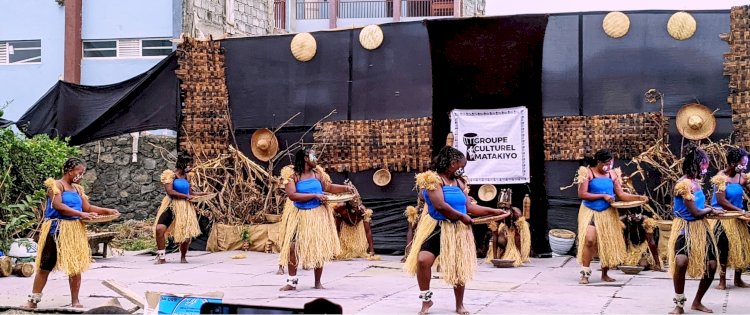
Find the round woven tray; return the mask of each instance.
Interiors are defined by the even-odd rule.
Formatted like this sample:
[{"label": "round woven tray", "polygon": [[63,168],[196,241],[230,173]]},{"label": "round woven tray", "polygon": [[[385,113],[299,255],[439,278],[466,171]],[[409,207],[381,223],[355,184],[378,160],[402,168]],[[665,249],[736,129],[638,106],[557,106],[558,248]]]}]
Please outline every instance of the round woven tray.
[{"label": "round woven tray", "polygon": [[692,15],[686,12],[678,12],[673,14],[668,21],[667,28],[668,32],[674,39],[681,40],[685,40],[691,38],[694,34],[696,30],[697,26],[696,21]]},{"label": "round woven tray", "polygon": [[571,231],[563,229],[553,229],[549,231],[549,235],[559,238],[567,239],[571,239],[575,238],[575,233]]},{"label": "round woven tray", "polygon": [[635,208],[643,205],[646,204],[646,201],[642,201],[638,200],[636,201],[616,201],[612,203],[611,204],[612,207],[619,209]]},{"label": "round woven tray", "polygon": [[362,29],[360,33],[359,38],[360,43],[365,49],[372,50],[376,49],[382,44],[384,36],[382,30],[379,26],[375,25],[369,25]]},{"label": "round woven tray", "polygon": [[514,262],[516,261],[509,259],[492,259],[491,261],[494,266],[498,268],[510,268],[514,267]]},{"label": "round woven tray", "polygon": [[281,215],[277,214],[266,214],[268,213],[264,214],[264,219],[269,223],[273,223],[280,222],[281,220]]},{"label": "round woven tray", "polygon": [[116,215],[101,215],[94,218],[90,220],[81,220],[85,223],[89,223],[87,224],[94,223],[98,223],[109,222],[117,219],[121,216],[118,214]]},{"label": "round woven tray", "polygon": [[299,61],[306,62],[312,59],[315,55],[317,50],[317,46],[315,38],[309,33],[299,33],[293,37],[290,46],[291,52],[294,57]]},{"label": "round woven tray", "polygon": [[620,38],[626,35],[629,29],[630,23],[628,16],[621,12],[610,12],[604,17],[602,24],[603,29],[606,34],[612,38]]},{"label": "round woven tray", "polygon": [[329,203],[333,203],[346,202],[351,200],[356,196],[352,193],[343,193],[339,194],[326,194]]},{"label": "round woven tray", "polygon": [[200,196],[195,196],[190,200],[193,202],[205,202],[214,198],[217,196],[217,193],[211,193],[206,195]]},{"label": "round woven tray", "polygon": [[495,216],[485,216],[473,219],[473,223],[474,225],[485,224],[490,224],[488,223],[499,221],[504,219],[502,215],[497,215]]},{"label": "round woven tray", "polygon": [[725,220],[736,219],[742,216],[744,214],[737,212],[726,212],[726,213],[719,215],[712,216],[708,216],[705,218],[712,219],[721,220]]}]

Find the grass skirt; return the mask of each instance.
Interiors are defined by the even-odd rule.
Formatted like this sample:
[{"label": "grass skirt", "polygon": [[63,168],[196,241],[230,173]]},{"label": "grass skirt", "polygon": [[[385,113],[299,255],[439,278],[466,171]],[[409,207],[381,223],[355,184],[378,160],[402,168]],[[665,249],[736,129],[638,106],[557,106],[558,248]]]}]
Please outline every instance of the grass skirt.
[{"label": "grass skirt", "polygon": [[175,242],[179,244],[189,240],[201,234],[196,211],[194,206],[191,202],[184,199],[173,199],[168,196],[165,196],[162,201],[160,208],[158,210],[154,225],[154,233],[160,217],[163,213],[171,208],[173,215],[173,220],[171,225],[167,227],[165,237],[169,235],[173,236]]},{"label": "grass skirt", "polygon": [[[59,270],[70,276],[79,275],[88,269],[91,263],[91,250],[89,246],[87,233],[85,224],[79,220],[57,220],[58,224],[58,234],[54,239],[57,246],[57,263],[54,270]],[[39,270],[43,251],[53,220],[46,220],[42,224],[37,252],[36,263],[37,270]]]},{"label": "grass skirt", "polygon": [[[688,253],[688,262],[687,275],[692,278],[702,278],[707,270],[708,251],[712,249],[716,251],[717,248],[715,239],[709,228],[709,223],[705,220],[687,221],[680,218],[675,218],[672,225],[668,250],[668,258],[670,269],[670,275],[674,277],[676,263],[676,250],[686,250]],[[683,228],[685,231],[685,248],[676,248],[676,243]],[[714,252],[714,257],[718,257],[718,253]],[[709,246],[712,242],[713,246]]]},{"label": "grass skirt", "polygon": [[[506,225],[501,223],[498,228],[498,233],[504,233],[506,237],[506,247],[501,258],[501,259],[514,260],[513,266],[516,267],[520,266],[524,263],[530,261],[531,242],[530,227],[523,216],[516,221],[516,227],[509,229]],[[491,246],[487,254],[485,261],[489,263],[494,259],[494,254],[495,246]],[[520,244],[521,248],[518,248],[515,241],[517,237],[521,237]]]},{"label": "grass skirt", "polygon": [[472,280],[477,265],[476,252],[476,247],[471,227],[460,222],[453,223],[447,220],[439,222],[428,215],[421,215],[411,248],[404,266],[404,271],[411,275],[416,275],[418,268],[418,261],[419,253],[423,244],[439,224],[441,228],[440,239],[440,255],[436,261],[440,267],[443,280],[448,284],[454,286],[465,286],[468,281]]},{"label": "grass skirt", "polygon": [[594,220],[597,236],[597,249],[600,260],[601,267],[606,268],[611,268],[619,266],[625,261],[626,255],[626,249],[622,225],[617,213],[616,209],[612,208],[599,212],[591,209],[581,204],[578,216],[578,241],[577,260],[579,264],[582,264],[584,246],[589,223]]},{"label": "grass skirt", "polygon": [[363,220],[361,220],[354,226],[341,222],[341,229],[339,237],[341,250],[340,254],[335,258],[340,259],[365,258],[369,256],[367,251],[368,251],[369,246]]},{"label": "grass skirt", "polygon": [[[748,230],[747,223],[739,219],[733,219],[731,220],[708,220],[712,231],[716,231],[716,224],[721,225],[721,230],[718,232],[723,232],[726,236],[729,244],[727,266],[736,269],[742,269],[750,267],[750,233]],[[717,241],[720,234],[714,236]]]},{"label": "grass skirt", "polygon": [[290,253],[293,245],[297,260],[297,265],[306,268],[322,268],[325,263],[331,260],[339,254],[341,250],[332,210],[324,205],[313,209],[303,210],[296,208],[292,202],[287,201],[283,212],[280,233],[282,237],[279,264],[283,266],[290,263]]}]

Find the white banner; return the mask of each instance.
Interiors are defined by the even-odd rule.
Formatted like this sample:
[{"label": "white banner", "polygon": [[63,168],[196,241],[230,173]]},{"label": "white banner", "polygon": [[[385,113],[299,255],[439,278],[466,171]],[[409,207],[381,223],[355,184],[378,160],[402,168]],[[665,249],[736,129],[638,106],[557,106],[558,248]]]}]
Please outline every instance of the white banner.
[{"label": "white banner", "polygon": [[530,183],[529,147],[528,138],[528,115],[526,106],[511,108],[479,110],[452,110],[451,115],[451,130],[454,136],[454,147],[465,153],[468,161],[464,172],[469,178],[470,184],[509,184]]}]

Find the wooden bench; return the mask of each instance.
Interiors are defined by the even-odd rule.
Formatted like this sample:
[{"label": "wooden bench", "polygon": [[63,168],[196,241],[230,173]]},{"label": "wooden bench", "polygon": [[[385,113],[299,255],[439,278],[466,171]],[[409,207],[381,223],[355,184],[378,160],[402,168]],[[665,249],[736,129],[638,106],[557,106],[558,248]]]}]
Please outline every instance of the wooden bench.
[{"label": "wooden bench", "polygon": [[[108,245],[112,240],[118,233],[114,232],[102,232],[100,233],[88,233],[88,240],[90,248],[91,248],[92,256],[96,255],[101,256],[104,258],[107,258],[108,249]],[[99,244],[103,244],[103,250],[100,254],[99,249]]]}]

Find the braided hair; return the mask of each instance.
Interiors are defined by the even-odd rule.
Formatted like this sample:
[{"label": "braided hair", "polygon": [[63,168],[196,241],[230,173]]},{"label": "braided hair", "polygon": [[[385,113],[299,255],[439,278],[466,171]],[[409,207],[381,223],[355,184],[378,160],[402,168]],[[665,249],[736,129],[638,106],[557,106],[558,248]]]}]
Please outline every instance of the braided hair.
[{"label": "braided hair", "polygon": [[682,165],[682,170],[683,174],[690,178],[698,178],[702,175],[701,168],[701,164],[708,161],[708,157],[706,153],[701,149],[693,144],[687,144],[684,149],[684,159]]},{"label": "braided hair", "polygon": [[66,160],[63,165],[63,174],[67,174],[78,166],[81,165],[85,167],[86,165],[84,161],[78,158],[72,157]]},{"label": "braided hair", "polygon": [[438,173],[442,173],[446,171],[450,167],[451,163],[455,161],[459,161],[465,159],[465,156],[462,152],[455,148],[450,146],[445,146],[438,153],[433,160],[431,168]]},{"label": "braided hair", "polygon": [[294,171],[297,175],[301,175],[305,170],[305,167],[306,163],[305,159],[308,155],[312,149],[313,148],[306,148],[304,147],[300,149],[295,153],[294,166]]},{"label": "braided hair", "polygon": [[180,170],[184,172],[187,168],[192,162],[192,158],[188,155],[184,154],[180,154],[177,159],[175,166],[175,168]]},{"label": "braided hair", "polygon": [[727,150],[727,161],[729,165],[732,165],[740,163],[742,159],[743,158],[748,156],[748,152],[745,149],[737,147],[729,147]]}]

